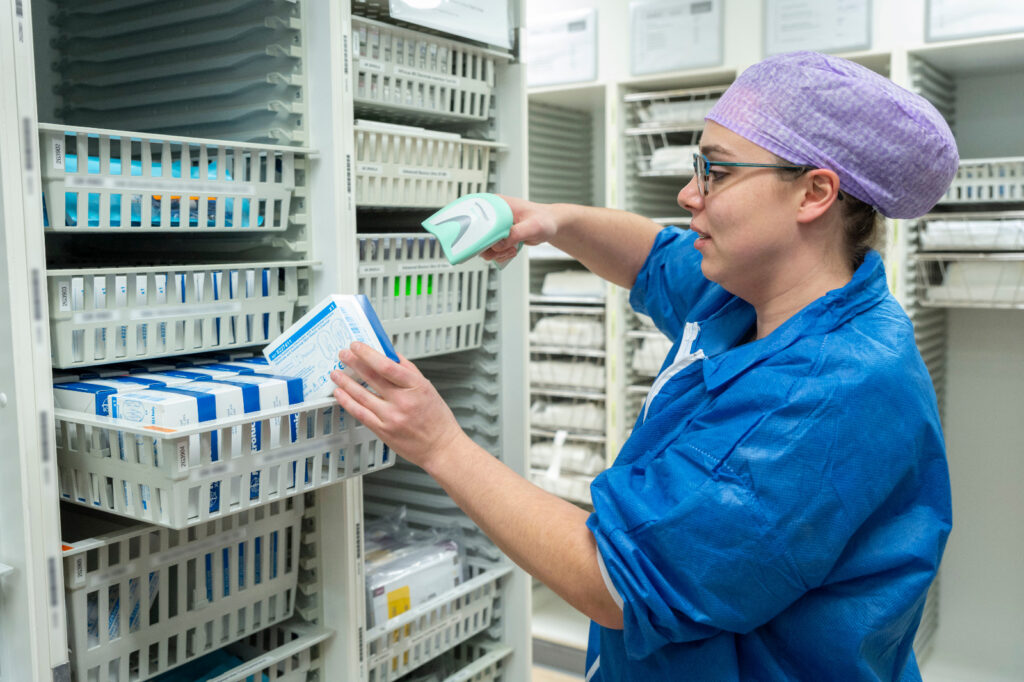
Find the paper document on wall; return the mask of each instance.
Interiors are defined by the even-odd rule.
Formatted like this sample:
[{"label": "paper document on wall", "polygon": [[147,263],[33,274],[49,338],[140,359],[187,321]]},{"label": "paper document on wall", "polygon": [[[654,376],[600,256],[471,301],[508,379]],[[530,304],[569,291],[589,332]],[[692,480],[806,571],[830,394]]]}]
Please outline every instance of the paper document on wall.
[{"label": "paper document on wall", "polygon": [[630,4],[631,18],[632,74],[637,75],[720,65],[723,61],[722,36],[722,0],[681,1],[677,0],[638,0]]},{"label": "paper document on wall", "polygon": [[928,0],[926,10],[926,40],[933,41],[990,34],[1007,33],[1024,30],[1024,3],[1001,0]]},{"label": "paper document on wall", "polygon": [[765,52],[770,55],[799,50],[811,50],[825,52],[840,52],[870,48],[870,0],[766,0],[765,11]]},{"label": "paper document on wall", "polygon": [[597,76],[596,27],[596,9],[588,8],[546,17],[541,21],[528,25],[526,43],[527,83],[530,87],[580,82],[595,80]]},{"label": "paper document on wall", "polygon": [[395,19],[431,28],[465,38],[507,48],[512,48],[508,0],[389,0],[389,14]]}]

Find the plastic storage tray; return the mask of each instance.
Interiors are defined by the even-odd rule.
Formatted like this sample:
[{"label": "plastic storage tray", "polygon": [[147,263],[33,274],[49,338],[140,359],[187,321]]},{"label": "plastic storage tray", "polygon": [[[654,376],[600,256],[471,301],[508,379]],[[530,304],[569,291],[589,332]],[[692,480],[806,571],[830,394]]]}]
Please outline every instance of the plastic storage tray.
[{"label": "plastic storage tray", "polygon": [[147,679],[290,617],[294,608],[303,504],[301,496],[255,509],[180,532],[140,524],[73,544],[63,555],[72,664],[79,680],[118,680]]},{"label": "plastic storage tray", "polygon": [[470,578],[459,587],[368,631],[366,635],[369,682],[389,682],[421,666],[440,654],[453,648],[489,627],[494,619],[501,579],[511,573],[512,566],[471,558],[469,562]]},{"label": "plastic storage tray", "polygon": [[973,254],[967,253],[920,253],[916,255],[917,265],[917,283],[923,294],[922,304],[935,307],[963,307],[1024,309],[1024,253]]},{"label": "plastic storage tray", "polygon": [[359,235],[359,292],[368,297],[397,349],[407,357],[416,358],[479,347],[482,342],[487,300],[489,263],[477,257],[454,267],[447,261],[436,237],[422,234]]},{"label": "plastic storage tray", "polygon": [[[277,500],[390,466],[394,460],[387,448],[368,429],[347,416],[331,397],[175,429],[150,426],[61,409],[56,410],[58,468],[61,496],[67,501],[174,528],[181,528]],[[218,437],[219,459],[212,459],[212,436]],[[254,443],[256,431],[260,434],[260,449]]]},{"label": "plastic storage tray", "polygon": [[447,120],[484,121],[489,117],[495,74],[496,55],[486,49],[364,18],[353,17],[355,104],[357,110],[415,121]]},{"label": "plastic storage tray", "polygon": [[1019,212],[991,213],[937,214],[922,221],[924,226],[920,231],[920,244],[922,250],[973,251],[1024,251],[1024,213]]},{"label": "plastic storage tray", "polygon": [[412,207],[431,208],[440,207],[463,195],[487,191],[491,152],[501,144],[465,138],[453,133],[441,133],[413,127],[362,121],[355,125],[356,181],[356,202],[359,207]]},{"label": "plastic storage tray", "polygon": [[285,230],[288,226],[295,183],[296,158],[305,156],[306,150],[287,147],[167,136],[89,128],[40,124],[41,164],[48,230],[78,233],[104,231],[130,233],[159,231],[242,232]]},{"label": "plastic storage tray", "polygon": [[947,193],[939,203],[946,204],[969,203],[973,204],[1019,202],[1024,201],[1024,157],[1006,158],[967,160],[961,159],[958,171]]},{"label": "plastic storage tray", "polygon": [[67,368],[200,352],[269,343],[292,323],[298,295],[298,273],[311,262],[278,262],[211,265],[188,265],[65,270],[47,271],[53,366]]}]

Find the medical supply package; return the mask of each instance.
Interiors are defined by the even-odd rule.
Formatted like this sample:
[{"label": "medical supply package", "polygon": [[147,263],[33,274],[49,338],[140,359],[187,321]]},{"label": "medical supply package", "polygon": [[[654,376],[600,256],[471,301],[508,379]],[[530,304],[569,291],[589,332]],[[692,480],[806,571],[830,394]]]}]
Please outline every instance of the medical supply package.
[{"label": "medical supply package", "polygon": [[433,542],[404,545],[388,543],[388,547],[375,547],[369,540],[366,545],[366,564],[367,608],[368,628],[380,625],[397,616],[457,587],[462,579],[462,567],[458,544],[454,540],[447,539]]},{"label": "medical supply package", "polygon": [[111,395],[132,392],[150,388],[160,388],[166,384],[154,379],[124,376],[105,379],[93,379],[85,381],[76,381],[55,383],[53,392],[55,407],[105,416],[109,415],[107,398]]},{"label": "medical supply package", "polygon": [[338,369],[350,373],[338,358],[339,351],[347,348],[355,341],[363,342],[397,362],[398,356],[369,301],[364,295],[332,295],[322,300],[273,342],[266,347],[263,352],[274,374],[302,378],[303,394],[305,400],[332,395],[335,386],[330,377],[331,371]]}]

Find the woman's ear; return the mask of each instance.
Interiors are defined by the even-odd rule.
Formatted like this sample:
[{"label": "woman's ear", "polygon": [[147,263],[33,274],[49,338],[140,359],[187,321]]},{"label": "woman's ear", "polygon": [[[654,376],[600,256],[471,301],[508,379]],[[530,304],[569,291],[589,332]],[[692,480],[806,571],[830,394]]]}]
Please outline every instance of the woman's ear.
[{"label": "woman's ear", "polygon": [[819,168],[808,171],[803,178],[804,193],[801,200],[797,217],[798,222],[810,222],[820,217],[840,198],[839,191],[839,177],[834,171]]}]

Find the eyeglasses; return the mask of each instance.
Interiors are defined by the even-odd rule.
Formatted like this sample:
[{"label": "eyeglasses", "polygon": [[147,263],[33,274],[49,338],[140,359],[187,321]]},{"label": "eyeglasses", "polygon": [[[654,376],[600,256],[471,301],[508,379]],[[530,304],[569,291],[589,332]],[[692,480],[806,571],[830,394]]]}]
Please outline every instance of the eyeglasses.
[{"label": "eyeglasses", "polygon": [[814,168],[810,166],[806,166],[782,164],[749,163],[741,162],[712,162],[703,154],[693,153],[693,162],[694,172],[698,182],[698,187],[703,195],[707,196],[709,192],[709,175],[711,166],[775,168],[791,170],[799,170],[803,173]]}]

